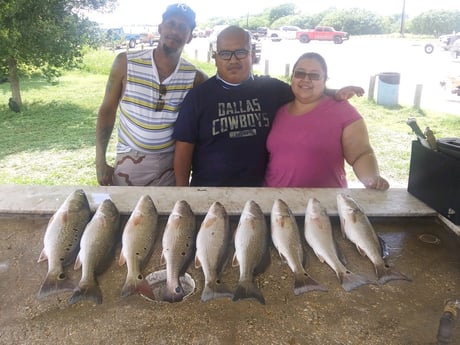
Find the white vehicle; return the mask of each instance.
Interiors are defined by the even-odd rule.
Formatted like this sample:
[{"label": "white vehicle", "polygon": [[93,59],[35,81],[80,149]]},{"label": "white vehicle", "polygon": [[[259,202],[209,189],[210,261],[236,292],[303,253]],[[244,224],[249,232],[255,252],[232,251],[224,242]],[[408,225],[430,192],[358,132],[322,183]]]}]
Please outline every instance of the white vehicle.
[{"label": "white vehicle", "polygon": [[287,25],[286,26],[282,26],[278,29],[274,30],[269,30],[267,37],[269,37],[272,41],[277,42],[281,41],[283,39],[296,39],[297,30],[298,31],[302,30],[301,29],[301,28],[297,26]]}]

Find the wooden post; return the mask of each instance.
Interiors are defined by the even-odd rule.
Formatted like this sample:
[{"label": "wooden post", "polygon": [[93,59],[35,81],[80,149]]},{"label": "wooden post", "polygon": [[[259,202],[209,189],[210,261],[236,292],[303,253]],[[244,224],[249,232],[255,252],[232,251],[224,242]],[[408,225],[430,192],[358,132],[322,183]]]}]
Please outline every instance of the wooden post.
[{"label": "wooden post", "polygon": [[423,86],[422,84],[417,84],[416,87],[414,98],[414,108],[419,109],[420,109],[421,96],[422,92]]},{"label": "wooden post", "polygon": [[368,100],[373,101],[374,99],[374,94],[375,86],[376,76],[374,75],[370,77],[369,87],[368,94]]},{"label": "wooden post", "polygon": [[269,60],[265,60],[265,75],[269,75]]},{"label": "wooden post", "polygon": [[290,64],[286,64],[285,67],[285,77],[288,78],[289,78],[290,72]]},{"label": "wooden post", "polygon": [[194,52],[195,52],[195,60],[198,60],[198,51],[196,48]]}]

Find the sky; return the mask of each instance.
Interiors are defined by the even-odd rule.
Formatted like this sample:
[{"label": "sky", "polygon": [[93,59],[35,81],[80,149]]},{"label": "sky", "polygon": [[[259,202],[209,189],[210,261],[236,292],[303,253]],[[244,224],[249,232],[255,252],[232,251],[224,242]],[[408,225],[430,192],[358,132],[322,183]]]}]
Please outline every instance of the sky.
[{"label": "sky", "polygon": [[[298,9],[304,13],[316,13],[331,7],[344,8],[362,8],[382,15],[401,14],[404,0],[262,0],[235,0],[231,1],[205,0],[189,0],[185,2],[197,13],[197,22],[203,21],[216,16],[237,17],[262,13],[264,9],[274,7],[286,3],[293,3],[297,5]],[[99,22],[104,28],[138,24],[159,24],[161,20],[161,15],[169,4],[177,2],[173,0],[118,0],[119,6],[112,14],[103,14],[95,13],[90,15],[90,19]],[[405,0],[405,11],[407,15],[414,16],[431,9],[459,10],[459,0]]]}]

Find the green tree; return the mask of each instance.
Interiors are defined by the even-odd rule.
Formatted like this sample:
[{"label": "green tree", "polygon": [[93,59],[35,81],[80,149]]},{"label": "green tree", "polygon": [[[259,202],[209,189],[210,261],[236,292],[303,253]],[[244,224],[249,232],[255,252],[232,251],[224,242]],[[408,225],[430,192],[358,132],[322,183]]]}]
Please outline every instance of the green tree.
[{"label": "green tree", "polygon": [[100,36],[96,23],[89,21],[84,14],[87,10],[110,10],[116,4],[116,0],[49,0],[45,1],[29,0],[0,0],[0,56],[1,72],[8,75],[13,99],[18,105],[22,106],[20,87],[20,75],[24,72],[33,69],[40,72],[49,79],[59,75],[58,69],[75,66],[82,56],[82,50],[85,45],[95,46]]},{"label": "green tree", "polygon": [[456,10],[433,10],[422,13],[414,18],[410,21],[410,29],[412,33],[419,34],[428,34],[437,36],[453,32],[453,31],[458,32],[460,31],[460,11]]},{"label": "green tree", "polygon": [[372,12],[359,8],[351,8],[353,9],[336,10],[331,12],[323,17],[321,21],[321,25],[328,25],[332,26],[337,30],[343,30],[353,35],[364,34],[380,34],[384,32],[384,26],[382,17]]},{"label": "green tree", "polygon": [[269,16],[270,25],[274,22],[283,17],[295,15],[296,13],[296,5],[292,3],[287,3],[272,8],[270,11]]}]

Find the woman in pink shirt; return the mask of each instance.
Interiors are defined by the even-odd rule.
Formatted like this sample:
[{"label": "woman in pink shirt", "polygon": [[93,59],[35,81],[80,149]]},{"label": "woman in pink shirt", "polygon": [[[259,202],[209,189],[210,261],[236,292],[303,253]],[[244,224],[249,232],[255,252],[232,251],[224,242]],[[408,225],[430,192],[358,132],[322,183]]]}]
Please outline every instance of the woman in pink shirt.
[{"label": "woman in pink shirt", "polygon": [[356,175],[366,188],[385,190],[389,188],[387,180],[380,176],[377,161],[370,143],[366,126],[362,117],[348,101],[337,101],[328,96],[324,95],[325,83],[327,79],[327,66],[323,57],[316,53],[306,53],[301,56],[294,65],[291,86],[295,99],[280,108],[277,113],[267,140],[267,147],[269,154],[269,161],[264,184],[269,187],[301,187],[346,188],[347,184],[344,161],[351,165]]}]

